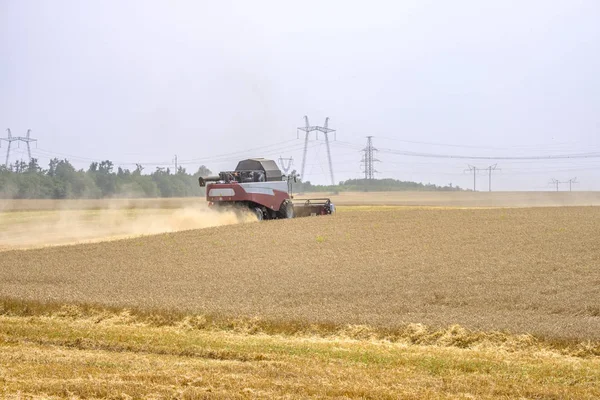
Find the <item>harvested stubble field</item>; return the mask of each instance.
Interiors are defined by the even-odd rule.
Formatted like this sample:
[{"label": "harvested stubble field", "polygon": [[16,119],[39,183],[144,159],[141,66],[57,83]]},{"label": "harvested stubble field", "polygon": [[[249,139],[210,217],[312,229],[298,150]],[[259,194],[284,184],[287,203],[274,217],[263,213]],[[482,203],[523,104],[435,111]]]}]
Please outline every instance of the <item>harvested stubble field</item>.
[{"label": "harvested stubble field", "polygon": [[307,396],[439,398],[596,398],[600,392],[600,207],[481,209],[438,209],[395,207],[343,207],[336,216],[224,226],[108,242],[3,252],[0,262],[0,315],[0,379],[7,395],[18,392],[56,396],[103,397],[123,394],[186,397],[254,397]]},{"label": "harvested stubble field", "polygon": [[4,303],[0,323],[0,396],[18,398],[180,398],[189,399],[212,398],[310,398],[503,399],[557,399],[567,398],[594,399],[600,397],[600,359],[589,355],[589,347],[557,351],[526,336],[470,333],[456,327],[430,333],[419,326],[412,326],[393,339],[378,339],[372,330],[361,327],[349,327],[323,336],[315,333],[265,334],[251,320],[212,324],[202,317],[171,318],[155,314],[142,316],[126,312],[84,309],[70,306],[59,309],[33,304]]}]

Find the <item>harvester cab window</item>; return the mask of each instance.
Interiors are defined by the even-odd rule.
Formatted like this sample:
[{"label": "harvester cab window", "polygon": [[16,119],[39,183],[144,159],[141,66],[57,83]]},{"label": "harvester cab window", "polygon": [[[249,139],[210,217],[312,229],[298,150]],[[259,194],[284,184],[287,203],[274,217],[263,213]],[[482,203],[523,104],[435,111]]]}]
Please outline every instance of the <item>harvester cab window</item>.
[{"label": "harvester cab window", "polygon": [[265,173],[262,171],[254,171],[254,175],[256,183],[257,182],[264,182],[266,181],[265,177]]},{"label": "harvester cab window", "polygon": [[235,173],[235,177],[237,182],[241,183],[258,182],[265,182],[266,180],[265,173],[262,171],[240,171]]}]

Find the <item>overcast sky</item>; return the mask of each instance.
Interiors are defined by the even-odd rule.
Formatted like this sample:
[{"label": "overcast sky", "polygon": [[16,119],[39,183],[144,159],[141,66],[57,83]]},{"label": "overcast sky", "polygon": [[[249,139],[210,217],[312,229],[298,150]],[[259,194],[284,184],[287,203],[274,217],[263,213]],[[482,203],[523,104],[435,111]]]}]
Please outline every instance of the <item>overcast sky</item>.
[{"label": "overcast sky", "polygon": [[[468,163],[482,168],[498,163],[493,183],[496,190],[549,190],[548,180],[578,177],[577,190],[600,190],[600,158],[553,161],[472,160],[409,157],[392,153],[406,151],[446,155],[511,156],[600,153],[600,0],[493,1],[467,0],[441,1],[267,1],[0,0],[0,126],[22,136],[30,128],[38,143],[31,152],[46,165],[49,157],[69,158],[77,167],[86,168],[91,160],[109,159],[128,169],[138,162],[147,163],[146,172],[154,169],[157,163],[171,163],[175,154],[189,171],[204,163],[214,171],[234,168],[238,159],[249,157],[294,157],[295,168],[300,169],[303,141],[297,139],[297,128],[308,114],[312,125],[322,125],[327,116],[339,139],[331,145],[336,181],[361,176],[360,151],[370,134],[379,150],[378,176],[472,187],[472,175],[463,172]],[[329,183],[325,145],[311,136],[305,178],[315,183]],[[27,156],[22,143],[10,160]],[[479,189],[487,190],[487,178],[481,174]],[[6,143],[1,144],[0,161],[4,162]]]}]

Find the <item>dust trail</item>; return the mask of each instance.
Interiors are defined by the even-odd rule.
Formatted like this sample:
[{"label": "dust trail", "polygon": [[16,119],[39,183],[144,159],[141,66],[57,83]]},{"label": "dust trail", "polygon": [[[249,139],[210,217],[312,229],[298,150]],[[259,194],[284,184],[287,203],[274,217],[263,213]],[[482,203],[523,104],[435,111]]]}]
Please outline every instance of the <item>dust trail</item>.
[{"label": "dust trail", "polygon": [[191,207],[172,209],[149,208],[145,209],[129,208],[122,206],[98,210],[69,210],[10,212],[0,213],[0,250],[18,249],[88,242],[120,239],[130,237],[203,228],[256,221],[256,217],[251,212],[237,211],[219,211],[211,209],[204,204]]}]

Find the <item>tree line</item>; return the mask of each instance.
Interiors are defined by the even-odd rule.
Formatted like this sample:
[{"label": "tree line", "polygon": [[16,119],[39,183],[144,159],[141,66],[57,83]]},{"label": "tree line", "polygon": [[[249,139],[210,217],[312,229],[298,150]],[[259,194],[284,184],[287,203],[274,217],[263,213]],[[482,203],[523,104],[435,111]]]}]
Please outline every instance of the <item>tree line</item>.
[{"label": "tree line", "polygon": [[450,183],[444,187],[429,183],[425,184],[416,182],[391,179],[350,179],[345,181],[341,181],[338,185],[312,185],[309,181],[297,183],[294,187],[294,192],[341,192],[346,191],[350,192],[363,191],[370,191],[374,192],[387,191],[459,191],[463,189]]},{"label": "tree line", "polygon": [[158,167],[150,174],[142,174],[144,167],[138,164],[134,171],[119,167],[115,169],[113,163],[109,160],[91,163],[87,170],[77,169],[66,159],[55,158],[50,161],[47,169],[42,168],[38,163],[38,159],[32,159],[29,163],[18,161],[8,166],[0,166],[0,198],[27,199],[69,199],[92,198],[129,197],[173,197],[204,196],[204,188],[200,188],[197,180],[199,176],[211,175],[211,171],[202,165],[194,174],[188,173],[185,168],[179,167],[176,171],[172,171],[168,168]]}]

